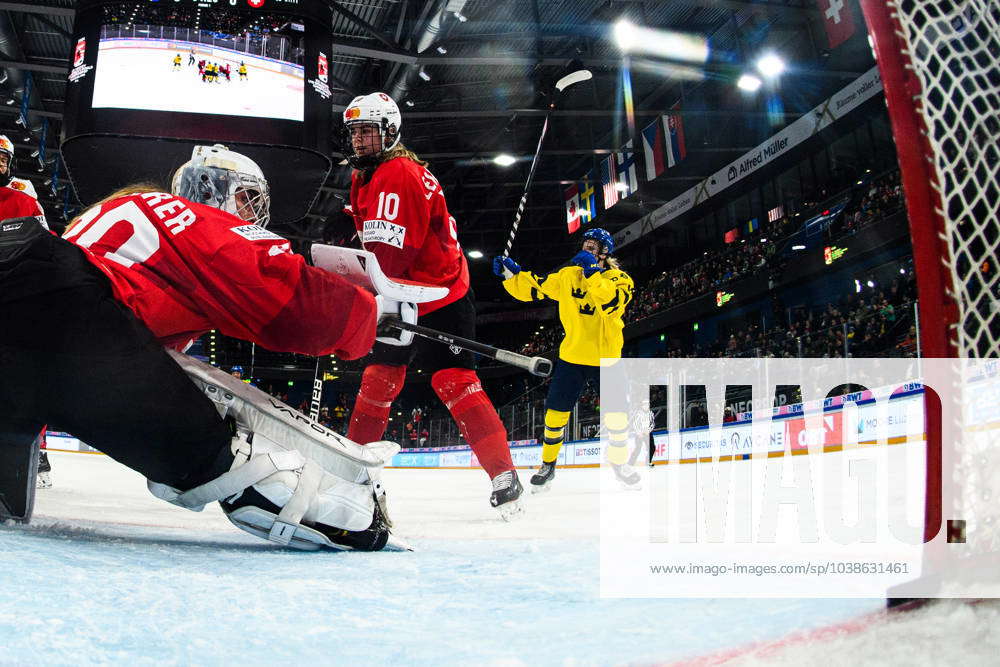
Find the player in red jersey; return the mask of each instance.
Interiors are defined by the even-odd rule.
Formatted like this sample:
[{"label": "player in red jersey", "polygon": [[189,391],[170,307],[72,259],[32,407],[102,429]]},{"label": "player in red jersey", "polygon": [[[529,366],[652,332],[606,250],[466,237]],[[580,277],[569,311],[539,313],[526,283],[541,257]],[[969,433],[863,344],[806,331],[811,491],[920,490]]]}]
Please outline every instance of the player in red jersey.
[{"label": "player in red jersey", "polygon": [[[180,348],[210,328],[247,339],[275,350],[356,358],[368,352],[374,340],[378,306],[375,297],[336,276],[306,265],[302,257],[290,253],[288,241],[264,229],[269,217],[268,185],[256,163],[221,146],[200,146],[174,176],[172,194],[145,187],[128,187],[90,208],[67,228],[64,241],[23,217],[0,226],[0,309],[11,324],[0,329],[0,399],[6,407],[0,418],[0,442],[51,420],[148,478],[154,495],[191,509],[218,500],[233,523],[259,536],[305,548],[340,545],[361,549],[382,549],[389,533],[377,505],[380,483],[365,470],[336,468],[301,447],[261,436],[253,422],[227,421],[161,346]],[[240,383],[225,400],[245,406],[255,391]],[[305,438],[293,428],[287,431],[288,440]]]},{"label": "player in red jersey", "polygon": [[[418,306],[422,324],[467,338],[475,338],[475,303],[470,287],[467,261],[459,245],[455,219],[449,214],[442,188],[421,159],[400,143],[401,115],[395,102],[385,93],[374,93],[354,98],[343,113],[345,155],[353,168],[350,203],[356,229],[365,249],[374,253],[387,276],[448,288],[447,297]],[[455,354],[439,343],[418,339],[409,346],[375,345],[374,361],[366,367],[350,423],[348,438],[363,443],[382,439],[391,405],[403,387],[408,363],[415,361],[424,371],[432,373],[431,386],[452,415],[493,485],[490,502],[507,521],[522,512],[519,501],[522,488],[511,458],[506,430],[480,384],[473,355],[466,351]]]},{"label": "player in red jersey", "polygon": [[[39,205],[33,185],[30,181],[13,177],[14,161],[14,145],[8,137],[0,134],[0,221],[8,219],[24,217],[34,217],[44,228],[48,228],[43,209]],[[41,450],[38,465],[37,488],[51,488],[51,467],[46,450],[46,429],[43,425],[39,437]]]},{"label": "player in red jersey", "polygon": [[39,205],[34,187],[30,181],[13,177],[14,159],[14,146],[8,137],[0,134],[0,220],[21,217],[35,217],[43,227],[48,228],[43,209]]}]

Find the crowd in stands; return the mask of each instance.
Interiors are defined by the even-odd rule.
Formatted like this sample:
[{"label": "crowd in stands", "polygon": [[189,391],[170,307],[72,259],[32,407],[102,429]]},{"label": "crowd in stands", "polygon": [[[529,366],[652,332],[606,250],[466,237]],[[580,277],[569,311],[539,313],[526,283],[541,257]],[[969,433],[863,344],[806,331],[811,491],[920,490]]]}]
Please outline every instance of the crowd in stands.
[{"label": "crowd in stands", "polygon": [[768,328],[752,324],[740,328],[739,332],[719,339],[708,345],[669,349],[667,357],[734,357],[749,356],[772,357],[843,357],[846,353],[853,357],[874,356],[915,356],[915,329],[913,325],[913,304],[916,299],[916,284],[912,266],[904,266],[888,286],[862,287],[862,291],[848,296],[836,303],[792,310],[789,320]]}]

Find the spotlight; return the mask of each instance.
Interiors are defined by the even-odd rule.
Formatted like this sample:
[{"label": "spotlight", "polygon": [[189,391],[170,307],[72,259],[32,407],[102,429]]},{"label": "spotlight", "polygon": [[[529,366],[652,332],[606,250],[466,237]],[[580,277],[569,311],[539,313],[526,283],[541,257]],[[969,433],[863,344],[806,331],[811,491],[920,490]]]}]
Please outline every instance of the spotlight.
[{"label": "spotlight", "polygon": [[762,84],[762,81],[756,76],[749,74],[743,74],[737,82],[737,87],[747,92],[754,92],[758,90]]},{"label": "spotlight", "polygon": [[796,251],[800,251],[805,249],[807,247],[803,245],[792,245],[792,250]]},{"label": "spotlight", "polygon": [[786,68],[785,63],[781,58],[774,54],[766,54],[757,60],[756,67],[761,74],[767,78],[774,78],[780,76]]},{"label": "spotlight", "polygon": [[616,182],[614,186],[615,189],[620,192],[628,192],[629,188],[628,184],[624,182]]},{"label": "spotlight", "polygon": [[467,21],[468,19],[466,16],[459,11],[454,11],[453,14],[454,16],[458,21],[463,23]]},{"label": "spotlight", "polygon": [[430,75],[423,69],[421,69],[418,73],[419,77],[426,82],[429,82],[431,79]]},{"label": "spotlight", "polygon": [[513,165],[517,161],[514,157],[508,154],[500,154],[493,158],[493,162],[499,166],[506,167]]},{"label": "spotlight", "polygon": [[468,252],[468,256],[473,259],[479,259],[483,257],[484,255],[481,251],[477,250],[471,250]]},{"label": "spotlight", "polygon": [[[436,51],[440,54],[445,55],[443,54],[447,54],[447,50],[445,47],[441,46],[437,46]],[[1,81],[0,81],[1,84],[3,82]]]},{"label": "spotlight", "polygon": [[634,47],[637,42],[637,29],[629,20],[622,18],[614,24],[613,31],[614,39],[621,50],[625,51],[629,51]]},{"label": "spotlight", "polygon": [[708,59],[710,50],[707,40],[704,36],[638,26],[623,18],[614,24],[613,31],[614,39],[620,49],[626,52],[640,52],[675,61],[704,62]]},{"label": "spotlight", "polygon": [[410,100],[406,100],[405,103],[406,106],[411,108],[414,107],[414,102]]}]

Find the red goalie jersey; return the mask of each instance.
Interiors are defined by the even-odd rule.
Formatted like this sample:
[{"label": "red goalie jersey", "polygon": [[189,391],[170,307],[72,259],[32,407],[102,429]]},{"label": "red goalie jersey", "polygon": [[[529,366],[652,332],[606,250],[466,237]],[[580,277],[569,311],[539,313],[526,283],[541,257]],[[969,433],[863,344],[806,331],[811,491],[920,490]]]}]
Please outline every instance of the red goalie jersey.
[{"label": "red goalie jersey", "polygon": [[291,253],[288,240],[225,212],[164,193],[146,192],[115,198],[87,211],[65,234],[65,238],[85,249],[89,260],[110,278],[116,298],[135,313],[164,345],[180,349],[207,330],[216,329],[229,336],[252,341],[268,349],[314,355],[335,354],[348,360],[367,354],[374,341],[377,313],[373,296],[336,276],[307,265],[302,257]]},{"label": "red goalie jersey", "polygon": [[459,245],[455,220],[449,213],[440,184],[430,171],[409,158],[399,157],[381,164],[366,184],[361,171],[355,171],[352,177],[351,203],[356,229],[365,249],[374,253],[385,275],[430,285],[449,288],[449,294],[441,300],[419,304],[419,314],[424,315],[460,299],[469,290],[469,274],[467,262]]}]

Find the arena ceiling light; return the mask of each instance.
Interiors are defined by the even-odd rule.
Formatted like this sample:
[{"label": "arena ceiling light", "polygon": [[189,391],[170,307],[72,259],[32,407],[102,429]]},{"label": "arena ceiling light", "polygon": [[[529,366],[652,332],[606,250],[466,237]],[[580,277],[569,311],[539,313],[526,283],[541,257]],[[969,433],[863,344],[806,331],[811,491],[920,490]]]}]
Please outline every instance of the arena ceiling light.
[{"label": "arena ceiling light", "polygon": [[761,79],[754,75],[750,74],[743,74],[737,82],[737,87],[742,90],[748,92],[755,92],[761,87],[762,83]]},{"label": "arena ceiling light", "polygon": [[508,154],[499,154],[493,158],[493,162],[499,166],[506,167],[513,165],[517,161],[514,157]]},{"label": "arena ceiling light", "polygon": [[705,36],[636,26],[624,17],[615,23],[612,31],[615,42],[624,53],[640,53],[676,61],[703,63],[708,60],[710,50]]},{"label": "arena ceiling light", "polygon": [[768,53],[759,58],[756,63],[757,70],[766,78],[775,78],[781,75],[786,70],[786,65],[783,59],[772,53]]},{"label": "arena ceiling light", "polygon": [[473,259],[481,259],[485,255],[481,251],[477,250],[468,250],[468,256]]}]

